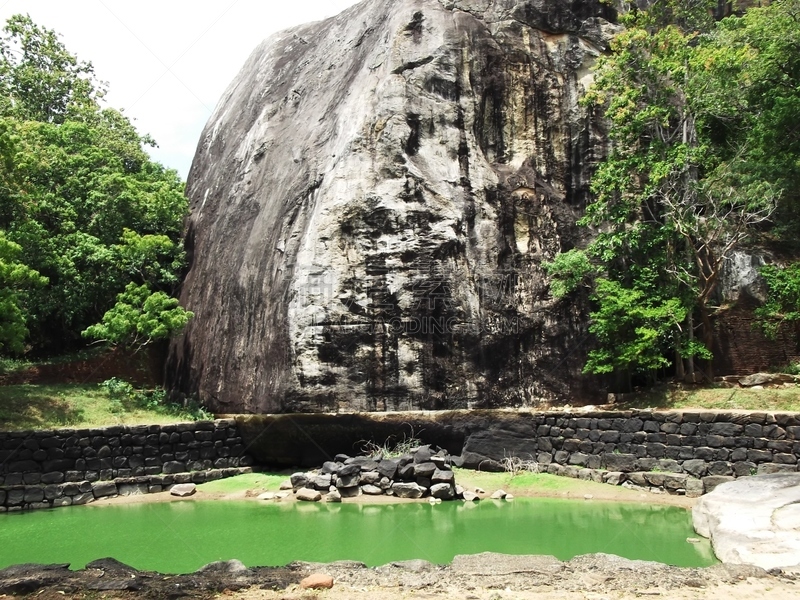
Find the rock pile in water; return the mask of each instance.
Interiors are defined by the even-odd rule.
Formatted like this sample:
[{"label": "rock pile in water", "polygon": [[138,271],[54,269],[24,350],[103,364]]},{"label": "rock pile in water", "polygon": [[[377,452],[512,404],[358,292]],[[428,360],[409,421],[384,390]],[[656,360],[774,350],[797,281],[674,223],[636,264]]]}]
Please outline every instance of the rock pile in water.
[{"label": "rock pile in water", "polygon": [[342,454],[336,455],[332,461],[325,462],[319,470],[293,473],[286,487],[291,486],[298,500],[309,501],[320,501],[324,496],[326,501],[336,502],[361,495],[387,495],[402,498],[418,499],[426,496],[438,500],[465,499],[465,494],[469,494],[468,500],[474,500],[478,497],[456,486],[454,473],[451,469],[451,458],[447,451],[436,447],[421,446],[406,454],[391,458],[379,458],[367,456],[352,457]]}]

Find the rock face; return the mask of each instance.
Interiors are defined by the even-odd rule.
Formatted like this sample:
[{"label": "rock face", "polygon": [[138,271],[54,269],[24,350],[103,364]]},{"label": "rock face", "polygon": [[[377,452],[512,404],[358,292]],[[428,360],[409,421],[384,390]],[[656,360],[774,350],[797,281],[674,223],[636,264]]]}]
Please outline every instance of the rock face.
[{"label": "rock face", "polygon": [[704,495],[693,509],[693,525],[699,534],[710,538],[717,557],[725,563],[750,564],[766,569],[792,567],[796,569],[800,568],[800,473],[778,473],[769,475],[749,477],[719,485],[711,493]]},{"label": "rock face", "polygon": [[616,29],[614,9],[596,0],[366,0],[335,18],[278,33],[258,47],[226,92],[202,135],[186,188],[191,207],[187,236],[190,264],[181,302],[196,314],[183,336],[172,344],[168,371],[175,389],[194,394],[216,412],[260,412],[434,409],[532,404],[541,399],[581,397],[593,383],[579,376],[586,352],[585,297],[558,303],[550,298],[542,262],[582,242],[575,222],[586,205],[590,172],[605,150],[602,127],[578,103],[592,64]]}]

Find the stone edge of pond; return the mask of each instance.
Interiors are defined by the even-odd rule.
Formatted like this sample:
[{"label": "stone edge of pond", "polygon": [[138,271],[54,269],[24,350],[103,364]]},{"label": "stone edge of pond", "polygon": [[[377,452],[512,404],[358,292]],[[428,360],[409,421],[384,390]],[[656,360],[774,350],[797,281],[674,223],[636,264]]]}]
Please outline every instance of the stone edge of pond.
[{"label": "stone edge of pond", "polygon": [[641,589],[654,586],[669,589],[684,587],[704,587],[718,583],[734,583],[750,578],[780,577],[796,581],[796,574],[765,570],[751,565],[719,564],[703,568],[682,568],[655,562],[631,560],[608,554],[587,554],[565,561],[542,555],[509,555],[486,552],[474,555],[457,555],[449,565],[438,565],[422,560],[399,561],[376,567],[367,567],[362,563],[351,561],[324,563],[295,562],[281,567],[247,567],[237,560],[212,563],[192,573],[179,575],[137,570],[111,558],[96,560],[79,570],[71,571],[68,564],[39,565],[35,564],[14,565],[0,570],[0,595],[29,595],[46,589],[66,593],[97,591],[135,592],[147,597],[207,597],[226,591],[237,591],[252,587],[281,590],[296,586],[310,574],[325,573],[338,582],[351,585],[370,585],[391,587],[406,585],[429,587],[446,580],[448,584],[469,583],[478,579],[486,586],[515,582],[522,578],[527,586],[557,586],[561,589],[582,589],[586,587],[585,573],[601,578],[606,589]]}]

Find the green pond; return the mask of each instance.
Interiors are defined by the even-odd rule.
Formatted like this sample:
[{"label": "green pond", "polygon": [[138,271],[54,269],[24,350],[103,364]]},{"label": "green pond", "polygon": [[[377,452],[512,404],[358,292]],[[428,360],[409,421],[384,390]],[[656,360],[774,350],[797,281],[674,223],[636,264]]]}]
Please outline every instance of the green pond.
[{"label": "green pond", "polygon": [[324,504],[274,503],[243,501],[190,501],[163,503],[71,507],[0,515],[0,568],[19,563],[71,563],[72,568],[80,568],[92,560],[110,556],[139,569],[178,573],[192,572],[208,562],[237,558],[249,566],[279,566],[296,560],[313,561],[356,560],[374,566],[407,559],[423,559],[439,564],[450,562],[455,555],[490,551],[511,554],[549,554],[565,560],[581,554],[600,552],[682,566],[706,566],[716,562],[709,542],[689,543],[686,537],[694,537],[689,510],[673,507],[568,500],[519,498],[511,502],[484,501],[479,503]]}]

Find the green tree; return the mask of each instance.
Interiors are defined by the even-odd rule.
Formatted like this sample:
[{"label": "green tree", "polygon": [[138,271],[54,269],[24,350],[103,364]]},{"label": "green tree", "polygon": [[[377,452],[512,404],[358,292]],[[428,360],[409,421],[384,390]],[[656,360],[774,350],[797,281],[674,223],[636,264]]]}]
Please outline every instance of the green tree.
[{"label": "green tree", "polygon": [[95,79],[90,63],[81,62],[65,48],[54,32],[36,26],[29,17],[11,17],[0,41],[0,151],[4,166],[0,180],[0,231],[21,249],[18,261],[47,279],[48,285],[29,287],[19,293],[34,351],[52,353],[82,343],[81,332],[101,320],[130,282],[170,297],[177,287],[186,260],[180,237],[188,206],[178,174],[150,160],[143,146],[153,141],[139,134],[122,113],[99,105],[104,92]]},{"label": "green tree", "polygon": [[19,246],[7,240],[2,232],[0,232],[0,352],[19,354],[23,352],[25,339],[28,333],[24,308],[21,304],[20,293],[25,288],[45,285],[47,280],[17,260],[21,250]]},{"label": "green tree", "polygon": [[131,348],[137,350],[155,341],[167,338],[181,331],[186,325],[193,314],[178,305],[178,301],[162,292],[153,292],[145,285],[138,286],[130,282],[123,292],[118,295],[116,304],[103,317],[102,322],[86,329],[83,333],[85,337]]},{"label": "green tree", "polygon": [[767,337],[775,338],[781,326],[785,323],[791,323],[796,324],[800,319],[800,262],[795,262],[783,268],[776,265],[765,265],[761,270],[761,274],[767,284],[767,299],[763,306],[759,307],[755,313]]},{"label": "green tree", "polygon": [[0,93],[4,114],[10,114],[19,119],[58,123],[86,110],[93,111],[96,106],[96,101],[104,95],[104,90],[96,81],[91,63],[78,61],[76,57],[67,51],[54,31],[39,27],[26,15],[14,15],[7,22],[0,40]]},{"label": "green tree", "polygon": [[[763,144],[755,133],[764,125],[764,106],[770,102],[752,93],[759,62],[767,58],[739,30],[749,30],[747,19],[765,25],[764,17],[730,17],[717,27],[711,18],[717,2],[656,0],[648,11],[632,10],[624,16],[625,30],[612,41],[612,53],[598,60],[594,82],[583,102],[601,109],[610,125],[611,152],[599,166],[592,181],[593,200],[580,223],[596,230],[596,237],[586,252],[604,278],[595,283],[595,300],[600,308],[592,316],[619,315],[619,307],[646,300],[643,311],[631,314],[650,325],[618,328],[592,325],[601,347],[587,365],[588,372],[604,372],[611,364],[617,369],[650,369],[655,360],[644,339],[659,340],[651,346],[664,357],[676,352],[676,369],[681,376],[684,366],[694,378],[694,357],[710,358],[714,340],[715,294],[724,262],[758,227],[768,221],[785,189],[765,168]],[[563,274],[553,273],[562,282],[570,282]],[[674,318],[684,314],[683,324]],[[737,31],[738,43],[730,42]]]}]

